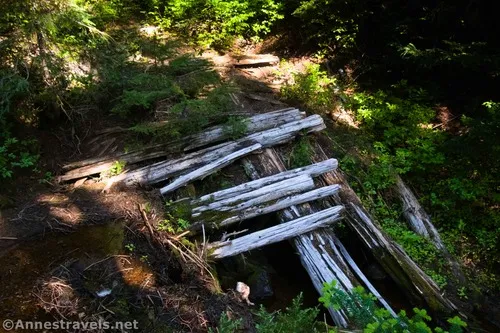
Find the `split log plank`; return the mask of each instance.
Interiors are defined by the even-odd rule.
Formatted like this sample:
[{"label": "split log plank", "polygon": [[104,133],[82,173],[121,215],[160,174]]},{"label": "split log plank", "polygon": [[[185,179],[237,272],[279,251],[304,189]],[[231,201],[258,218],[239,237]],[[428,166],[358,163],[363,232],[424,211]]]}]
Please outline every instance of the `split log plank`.
[{"label": "split log plank", "polygon": [[307,166],[283,172],[267,177],[261,178],[227,189],[208,194],[191,201],[191,205],[194,206],[202,204],[202,203],[220,201],[225,199],[234,197],[236,195],[256,190],[273,183],[296,177],[302,175],[308,175],[312,177],[316,177],[323,173],[337,169],[338,163],[337,159],[329,159],[324,161]]},{"label": "split log plank", "polygon": [[[334,232],[330,229],[319,229],[306,234],[300,235],[292,239],[292,244],[299,255],[302,264],[308,273],[315,288],[320,295],[325,284],[334,280],[338,281],[337,287],[346,292],[352,289],[355,285],[359,285],[354,276],[350,271],[348,266],[338,251],[324,246],[325,244],[324,239],[328,239]],[[244,158],[243,161],[246,173],[253,179],[257,179],[261,176],[268,176],[285,171],[284,164],[275,159],[276,155],[273,149],[267,149],[262,153],[251,158]],[[278,215],[280,222],[284,223],[305,215],[309,215],[318,211],[312,207],[308,202],[297,206],[292,206],[281,211]],[[338,327],[347,327],[349,322],[347,315],[341,310],[337,310],[330,306],[328,310],[333,320]]]},{"label": "split log plank", "polygon": [[[121,161],[127,164],[132,164],[148,160],[167,156],[180,151],[188,151],[212,144],[220,142],[227,139],[227,132],[224,125],[219,125],[170,143],[154,145],[137,151],[120,154],[112,157],[92,158],[64,165],[63,169],[68,170],[73,169],[58,178],[59,181],[66,181],[96,174],[110,169],[117,160]],[[304,116],[302,112],[297,109],[287,108],[268,113],[259,114],[246,119],[246,133],[252,133],[262,131],[288,123],[302,119]]]},{"label": "split log plank", "polygon": [[222,220],[219,224],[219,227],[225,227],[231,224],[248,219],[278,211],[279,211],[292,206],[301,204],[315,200],[322,199],[329,196],[334,195],[339,191],[340,187],[341,186],[334,185],[323,187],[304,193],[288,197],[277,201],[273,204],[264,207],[254,206],[242,211],[236,216]]},{"label": "split log plank", "polygon": [[237,211],[262,204],[272,200],[274,200],[285,197],[291,194],[303,192],[314,188],[315,187],[313,179],[308,175],[299,175],[299,176],[267,185],[253,191],[247,192],[222,200],[209,203],[206,205],[193,208],[192,212],[194,217],[206,211]]},{"label": "split log plank", "polygon": [[258,150],[262,148],[261,144],[257,143],[249,147],[239,150],[224,157],[208,164],[191,172],[176,179],[168,185],[160,189],[160,193],[164,195],[177,189],[185,185],[198,179],[203,178],[217,171],[230,164],[236,160],[240,158]]},{"label": "split log plank", "polygon": [[[232,210],[233,216],[224,216],[224,219],[214,220],[213,218],[203,219],[203,214],[197,218],[202,220],[191,225],[190,230],[193,234],[200,231],[203,224],[208,226],[206,227],[216,226],[219,228],[225,228],[235,223],[250,219],[259,216],[279,211],[295,205],[301,204],[315,200],[322,199],[328,196],[334,195],[338,192],[340,187],[337,185],[333,185],[324,187],[296,195],[286,197],[270,203],[264,203],[260,205],[255,205],[249,208],[242,210]],[[200,215],[193,215],[195,218]],[[216,213],[215,216],[219,216]]]},{"label": "split log plank", "polygon": [[110,180],[110,184],[122,182],[127,185],[140,184],[153,184],[165,180],[182,172],[188,172],[193,169],[198,168],[214,160],[217,160],[248,146],[249,142],[254,143],[259,143],[264,147],[268,147],[284,143],[291,140],[297,135],[302,132],[311,132],[320,131],[326,127],[320,115],[314,115],[304,119],[287,123],[278,127],[249,135],[239,140],[224,143],[195,152],[186,155],[178,159],[163,161],[116,176]]},{"label": "split log plank", "polygon": [[195,223],[192,226],[194,232],[198,231],[202,224],[206,223],[209,224],[214,224],[219,228],[224,228],[235,223],[250,219],[259,216],[279,211],[293,206],[320,199],[336,194],[339,190],[340,186],[334,185],[319,188],[311,191],[290,196],[275,201],[271,201],[271,203],[264,203],[260,205],[254,205],[246,209],[242,210],[235,209],[230,212],[235,215],[228,217],[224,217],[224,219],[219,221],[209,220],[203,220]]},{"label": "split log plank", "polygon": [[[244,119],[243,120],[246,126],[245,133],[248,134],[262,131],[285,124],[289,122],[296,121],[304,118],[305,114],[298,109],[288,108],[289,109],[284,109],[267,113],[260,114]],[[190,136],[188,140],[189,144],[182,150],[186,151],[190,151],[201,147],[220,142],[227,139],[227,126],[223,125],[219,125],[210,128],[202,132],[202,133]]]},{"label": "split log plank", "polygon": [[264,246],[278,242],[309,232],[318,228],[326,226],[341,219],[342,206],[336,206],[289,222],[280,224],[230,241],[213,243],[208,246],[209,252],[212,248],[213,252],[209,255],[214,259],[221,259],[227,257],[232,256],[258,248]]}]

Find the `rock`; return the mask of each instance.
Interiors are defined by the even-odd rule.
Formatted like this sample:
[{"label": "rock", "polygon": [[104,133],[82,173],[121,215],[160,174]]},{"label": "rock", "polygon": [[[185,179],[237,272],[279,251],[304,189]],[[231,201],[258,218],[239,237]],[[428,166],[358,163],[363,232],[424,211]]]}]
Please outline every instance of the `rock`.
[{"label": "rock", "polygon": [[273,296],[274,293],[272,288],[271,281],[269,273],[264,268],[255,272],[249,279],[249,284],[252,291],[252,300],[259,300],[267,298]]}]

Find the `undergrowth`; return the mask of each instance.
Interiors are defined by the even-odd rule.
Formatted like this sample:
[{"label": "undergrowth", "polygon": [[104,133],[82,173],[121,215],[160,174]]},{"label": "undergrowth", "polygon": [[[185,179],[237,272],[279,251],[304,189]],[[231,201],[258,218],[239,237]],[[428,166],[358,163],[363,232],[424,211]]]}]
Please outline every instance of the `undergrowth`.
[{"label": "undergrowth", "polygon": [[337,82],[317,66],[295,75],[294,82],[284,86],[282,93],[285,98],[299,102],[311,111],[324,114],[334,110],[336,101],[346,101],[345,105],[353,112],[358,129],[337,126],[331,137],[339,147],[340,166],[351,178],[351,184],[363,201],[390,236],[443,288],[449,281],[444,261],[430,242],[410,230],[402,219],[401,205],[393,188],[397,175],[403,175],[417,190],[421,197],[420,201],[432,216],[434,224],[438,227],[450,252],[462,258],[466,257],[483,265],[476,280],[486,288],[499,288],[500,282],[491,274],[498,264],[500,215],[494,208],[500,199],[492,190],[498,186],[498,170],[491,162],[490,156],[497,156],[500,144],[485,146],[486,136],[497,136],[499,103],[489,102],[484,104],[486,112],[481,123],[462,116],[462,124],[467,127],[466,135],[454,136],[435,125],[436,110],[432,106],[432,99],[424,89],[411,86],[404,80],[384,90],[370,92],[351,86],[350,94],[342,94]]}]

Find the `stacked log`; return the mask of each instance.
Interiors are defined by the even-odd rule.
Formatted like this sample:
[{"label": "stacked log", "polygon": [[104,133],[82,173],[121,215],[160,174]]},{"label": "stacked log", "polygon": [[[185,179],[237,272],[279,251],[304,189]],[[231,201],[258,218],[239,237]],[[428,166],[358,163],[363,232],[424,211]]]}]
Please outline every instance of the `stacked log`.
[{"label": "stacked log", "polygon": [[[130,165],[137,163],[169,156],[177,153],[192,151],[210,145],[221,142],[228,139],[228,132],[225,125],[217,125],[209,128],[203,131],[166,144],[160,144],[154,145],[131,152],[96,158],[87,159],[67,164],[62,167],[67,172],[58,178],[59,182],[67,181],[97,174],[110,169],[116,161],[120,161]],[[252,133],[267,130],[284,124],[302,119],[305,115],[297,109],[291,108],[286,108],[279,110],[262,114],[255,115],[244,120],[246,128],[246,133]]]}]

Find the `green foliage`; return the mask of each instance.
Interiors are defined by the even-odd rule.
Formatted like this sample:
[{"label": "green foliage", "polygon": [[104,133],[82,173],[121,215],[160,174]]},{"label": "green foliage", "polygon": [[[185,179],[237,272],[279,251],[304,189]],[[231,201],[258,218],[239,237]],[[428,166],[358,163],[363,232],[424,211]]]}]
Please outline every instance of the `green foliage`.
[{"label": "green foliage", "polygon": [[218,325],[215,331],[211,328],[209,328],[208,332],[213,333],[232,333],[236,332],[241,329],[242,323],[242,319],[230,319],[227,314],[223,312],[220,317]]},{"label": "green foliage", "polygon": [[305,0],[298,2],[298,6],[294,7],[294,2],[290,2],[289,6],[291,6],[293,11],[292,15],[299,19],[299,25],[303,32],[304,43],[319,46],[319,49],[330,52],[334,49],[340,48],[346,50],[352,50],[355,46],[361,18],[365,12],[362,2],[352,0],[342,1],[316,0]]},{"label": "green foliage", "polygon": [[326,72],[321,70],[319,64],[312,64],[307,66],[305,72],[301,73],[297,73],[293,75],[293,82],[285,84],[280,91],[284,98],[292,101],[301,103],[305,107],[314,112],[326,112],[331,111],[336,102],[334,92],[336,81],[334,77],[329,77]]},{"label": "green foliage", "polygon": [[[375,179],[376,187],[384,188],[392,184],[387,179],[396,174],[403,174],[413,170],[424,170],[430,165],[441,165],[444,161],[444,156],[438,149],[443,137],[439,131],[433,130],[430,121],[434,118],[435,111],[423,104],[419,103],[418,97],[423,93],[417,89],[412,96],[412,89],[408,99],[399,98],[382,90],[370,95],[363,93],[357,93],[353,96],[351,105],[355,112],[358,120],[362,121],[362,127],[374,140],[373,147],[377,155],[370,167],[371,179]],[[398,86],[406,86],[405,81]]]},{"label": "green foliage", "polygon": [[316,327],[316,318],[319,312],[318,308],[310,308],[302,309],[302,294],[299,294],[292,302],[291,306],[286,308],[284,312],[279,311],[272,313],[268,313],[262,305],[256,314],[256,331],[260,333],[284,333],[293,332],[302,333],[319,332]]},{"label": "green foliage", "polygon": [[294,146],[290,154],[290,158],[289,163],[291,168],[297,168],[305,166],[311,164],[314,152],[312,147],[307,136],[303,136]]},{"label": "green foliage", "polygon": [[164,219],[158,224],[157,228],[158,230],[174,234],[179,233],[188,229],[190,225],[189,219],[191,215],[191,210],[188,205],[184,206],[182,203],[178,204],[171,204],[167,202],[165,206],[166,208]]},{"label": "green foliage", "polygon": [[[409,318],[404,310],[400,311],[395,319],[386,309],[378,308],[375,303],[376,297],[368,293],[361,287],[357,287],[353,289],[348,293],[341,290],[336,287],[336,280],[329,284],[325,284],[323,291],[323,295],[319,300],[327,307],[332,307],[336,309],[343,309],[356,326],[366,332],[385,332],[389,333],[400,332],[445,333],[444,329],[437,327],[433,329],[427,325],[432,320],[425,309],[413,308],[414,315]],[[467,325],[458,316],[449,319],[450,327],[449,332],[457,333],[462,332]]]},{"label": "green foliage", "polygon": [[112,166],[106,173],[107,176],[110,177],[118,175],[122,173],[123,172],[126,165],[126,162],[124,161],[115,161]]},{"label": "green foliage", "polygon": [[248,125],[248,124],[245,118],[239,117],[229,117],[227,121],[224,123],[223,132],[224,136],[228,138],[230,138],[234,140],[238,139],[242,137],[247,133]]},{"label": "green foliage", "polygon": [[14,172],[19,169],[35,169],[39,156],[33,152],[33,147],[36,146],[36,142],[24,140],[21,140],[11,137],[4,140],[0,145],[0,175],[2,179],[11,178]]},{"label": "green foliage", "polygon": [[187,35],[198,44],[205,47],[212,46],[226,49],[236,37],[258,37],[269,32],[273,23],[283,17],[280,13],[280,4],[273,0],[238,1],[232,0],[193,0],[189,1],[179,0],[172,1],[158,1],[150,13],[159,25],[167,29],[174,29],[183,35]]}]

